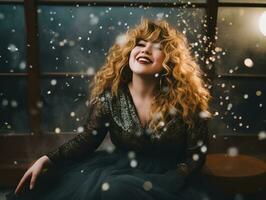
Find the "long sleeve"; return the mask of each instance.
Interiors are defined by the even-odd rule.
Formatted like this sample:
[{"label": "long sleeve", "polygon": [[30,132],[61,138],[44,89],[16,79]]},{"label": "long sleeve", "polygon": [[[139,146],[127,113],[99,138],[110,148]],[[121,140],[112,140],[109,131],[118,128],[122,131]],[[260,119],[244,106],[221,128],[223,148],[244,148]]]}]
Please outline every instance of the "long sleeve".
[{"label": "long sleeve", "polygon": [[208,146],[208,119],[200,117],[198,111],[194,119],[195,124],[193,128],[187,130],[187,138],[186,153],[185,158],[182,163],[179,163],[178,166],[177,171],[179,172],[186,177],[198,172],[199,172],[204,164],[206,157]]},{"label": "long sleeve", "polygon": [[86,125],[84,127],[84,132],[78,134],[72,139],[60,146],[56,149],[46,154],[50,159],[55,166],[61,164],[65,161],[77,160],[94,152],[103,140],[105,136],[108,131],[109,122],[108,121],[108,107],[104,99],[105,98],[97,98],[97,102],[88,106],[88,117]]}]

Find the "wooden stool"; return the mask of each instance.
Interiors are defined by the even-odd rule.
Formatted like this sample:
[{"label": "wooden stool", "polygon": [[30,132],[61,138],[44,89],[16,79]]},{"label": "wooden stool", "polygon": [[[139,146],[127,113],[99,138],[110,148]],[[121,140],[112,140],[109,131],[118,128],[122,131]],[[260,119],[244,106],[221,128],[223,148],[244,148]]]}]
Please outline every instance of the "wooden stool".
[{"label": "wooden stool", "polygon": [[208,154],[205,165],[204,172],[211,180],[213,182],[223,189],[225,193],[229,194],[236,193],[248,194],[257,192],[266,189],[266,163],[263,161],[251,156],[245,155],[239,155],[231,157],[226,154]]}]

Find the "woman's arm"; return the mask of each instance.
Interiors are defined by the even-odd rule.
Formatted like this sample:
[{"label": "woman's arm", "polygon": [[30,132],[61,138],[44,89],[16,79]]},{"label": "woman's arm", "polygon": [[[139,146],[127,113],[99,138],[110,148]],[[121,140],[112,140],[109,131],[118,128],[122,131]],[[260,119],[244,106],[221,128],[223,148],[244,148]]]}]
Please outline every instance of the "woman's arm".
[{"label": "woman's arm", "polygon": [[208,146],[209,133],[208,130],[208,119],[199,117],[201,116],[197,112],[194,119],[195,125],[192,129],[188,129],[187,132],[187,142],[186,153],[184,161],[178,164],[177,171],[184,175],[185,177],[190,176],[195,173],[199,172],[204,164],[206,157]]},{"label": "woman's arm", "polygon": [[74,138],[70,140],[53,151],[46,154],[51,161],[53,165],[59,165],[66,161],[73,160],[77,160],[85,156],[90,154],[96,150],[103,140],[108,130],[109,117],[108,113],[108,106],[106,100],[103,98],[98,98],[97,102],[91,105],[89,105],[88,118],[86,125],[84,127],[84,132],[78,134]]}]

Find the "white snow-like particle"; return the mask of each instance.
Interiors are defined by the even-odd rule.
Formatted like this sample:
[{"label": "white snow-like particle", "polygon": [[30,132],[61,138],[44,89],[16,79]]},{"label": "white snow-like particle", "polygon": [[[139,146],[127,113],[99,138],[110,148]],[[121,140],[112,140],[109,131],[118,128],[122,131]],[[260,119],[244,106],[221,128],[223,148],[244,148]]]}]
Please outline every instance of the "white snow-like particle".
[{"label": "white snow-like particle", "polygon": [[97,131],[95,130],[93,130],[92,133],[93,135],[97,135]]},{"label": "white snow-like particle", "polygon": [[238,149],[235,147],[229,147],[227,150],[227,152],[228,156],[233,157],[238,155]]},{"label": "white snow-like particle", "polygon": [[77,132],[80,133],[84,132],[84,127],[80,126],[79,128],[78,126]]},{"label": "white snow-like particle", "polygon": [[116,43],[121,47],[125,46],[127,42],[127,38],[125,34],[121,34],[117,36],[116,39]]},{"label": "white snow-like particle", "polygon": [[193,154],[192,158],[194,161],[198,161],[199,159],[199,155],[197,154]]},{"label": "white snow-like particle", "polygon": [[137,163],[138,165],[137,160],[134,159],[130,161],[130,166],[133,168],[137,167]]},{"label": "white snow-like particle", "polygon": [[248,94],[244,94],[243,98],[244,96],[244,99],[248,99]]},{"label": "white snow-like particle", "polygon": [[246,58],[244,61],[244,65],[249,68],[253,67],[254,65],[253,61],[249,58]]},{"label": "white snow-like particle", "polygon": [[76,116],[75,115],[75,112],[71,112],[70,115],[72,117]]},{"label": "white snow-like particle", "polygon": [[9,44],[7,48],[10,52],[14,52],[18,51],[18,48],[13,44]]},{"label": "white snow-like particle", "polygon": [[209,118],[210,117],[210,113],[206,111],[202,111],[199,113],[199,117],[204,119],[205,118]]},{"label": "white snow-like particle", "polygon": [[102,191],[106,191],[109,190],[110,186],[109,183],[105,182],[102,184]]},{"label": "white snow-like particle", "polygon": [[128,157],[129,159],[133,159],[137,156],[136,155],[134,151],[129,151],[128,153]]},{"label": "white snow-like particle", "polygon": [[57,134],[61,132],[61,129],[59,128],[55,128],[55,133],[57,133]]},{"label": "white snow-like particle", "polygon": [[261,96],[262,94],[263,93],[259,90],[256,91],[256,96]]},{"label": "white snow-like particle", "polygon": [[208,152],[207,151],[207,146],[203,145],[201,148],[201,152],[204,153]]},{"label": "white snow-like particle", "polygon": [[149,181],[145,181],[143,185],[144,190],[147,191],[151,190],[153,186],[151,182]]},{"label": "white snow-like particle", "polygon": [[18,105],[17,101],[13,100],[11,102],[11,107],[17,107]]},{"label": "white snow-like particle", "polygon": [[23,70],[26,68],[26,62],[25,61],[21,61],[19,65],[19,67],[22,71]]},{"label": "white snow-like particle", "polygon": [[89,21],[89,22],[90,25],[94,25],[98,24],[99,20],[100,19],[96,16],[92,15]]},{"label": "white snow-like particle", "polygon": [[95,73],[95,69],[93,67],[89,67],[87,70],[86,74],[89,76],[96,74]]},{"label": "white snow-like particle", "polygon": [[0,13],[0,20],[1,20],[5,19],[5,15],[2,13]]},{"label": "white snow-like particle", "polygon": [[43,106],[43,102],[42,101],[38,101],[36,105],[37,105],[38,108],[42,108]]},{"label": "white snow-like particle", "polygon": [[231,104],[230,102],[227,107],[227,110],[231,110],[233,106],[232,102]]},{"label": "white snow-like particle", "polygon": [[51,81],[51,85],[55,86],[57,84],[57,80],[56,79],[52,79]]},{"label": "white snow-like particle", "polygon": [[265,140],[266,138],[266,132],[264,131],[262,131],[258,133],[258,140]]},{"label": "white snow-like particle", "polygon": [[3,106],[7,106],[8,104],[8,100],[7,99],[3,99],[2,102],[2,103]]},{"label": "white snow-like particle", "polygon": [[165,13],[157,13],[156,16],[158,20],[159,18],[159,20],[163,18],[164,14]]},{"label": "white snow-like particle", "polygon": [[160,121],[159,124],[160,128],[161,127],[165,126],[165,122],[164,121]]},{"label": "white snow-like particle", "polygon": [[214,116],[218,116],[219,114],[220,113],[216,111],[214,114]]},{"label": "white snow-like particle", "polygon": [[155,73],[155,75],[154,75],[156,78],[159,77],[159,73]]}]

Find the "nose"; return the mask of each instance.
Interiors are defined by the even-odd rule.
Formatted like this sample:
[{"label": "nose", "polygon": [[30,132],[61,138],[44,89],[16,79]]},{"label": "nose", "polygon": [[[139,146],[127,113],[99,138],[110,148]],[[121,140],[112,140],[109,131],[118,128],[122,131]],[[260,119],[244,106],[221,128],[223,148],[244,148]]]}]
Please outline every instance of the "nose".
[{"label": "nose", "polygon": [[151,44],[147,44],[142,48],[141,53],[151,54],[151,50],[152,46]]}]

